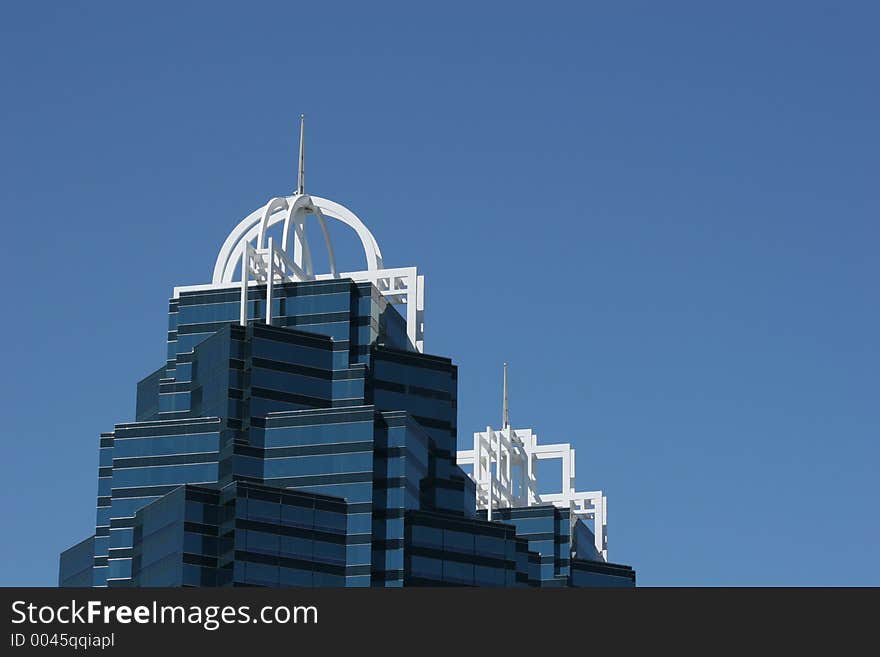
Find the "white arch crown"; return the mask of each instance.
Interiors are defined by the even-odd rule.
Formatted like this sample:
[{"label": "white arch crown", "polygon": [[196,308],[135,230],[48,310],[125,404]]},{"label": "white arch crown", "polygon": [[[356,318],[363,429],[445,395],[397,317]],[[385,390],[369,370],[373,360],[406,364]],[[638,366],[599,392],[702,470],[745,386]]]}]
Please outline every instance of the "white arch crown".
[{"label": "white arch crown", "polygon": [[[238,287],[242,288],[240,322],[247,324],[247,291],[248,286],[267,285],[266,323],[272,324],[271,309],[272,288],[277,283],[349,278],[359,282],[371,282],[389,303],[405,305],[408,336],[411,348],[423,352],[424,314],[424,277],[418,274],[416,267],[386,269],[376,238],[358,217],[346,207],[327,199],[298,192],[291,196],[272,198],[268,203],[251,213],[234,228],[222,246],[216,260],[211,284],[179,287],[174,290],[174,297],[185,291]],[[352,272],[338,272],[333,246],[325,218],[338,220],[353,229],[361,241],[366,261],[366,269]],[[306,218],[312,214],[319,225],[328,255],[330,272],[318,274],[314,271],[312,254],[306,231]],[[268,234],[268,228],[284,222],[280,246]],[[241,277],[234,282],[237,273]]]},{"label": "white arch crown", "polygon": [[[341,205],[330,200],[305,194],[294,194],[293,196],[273,198],[265,205],[250,214],[235,227],[222,246],[216,261],[213,276],[213,284],[231,283],[247,243],[257,250],[268,248],[266,230],[280,222],[284,222],[281,250],[290,256],[302,273],[296,272],[295,280],[315,280],[311,259],[311,254],[305,228],[306,216],[311,213],[315,216],[321,229],[328,253],[331,277],[338,278],[333,247],[326,224],[325,217],[336,219],[351,227],[359,236],[365,254],[367,271],[376,271],[383,268],[381,251],[372,233],[353,212]],[[290,252],[291,236],[293,237],[293,253]]]}]

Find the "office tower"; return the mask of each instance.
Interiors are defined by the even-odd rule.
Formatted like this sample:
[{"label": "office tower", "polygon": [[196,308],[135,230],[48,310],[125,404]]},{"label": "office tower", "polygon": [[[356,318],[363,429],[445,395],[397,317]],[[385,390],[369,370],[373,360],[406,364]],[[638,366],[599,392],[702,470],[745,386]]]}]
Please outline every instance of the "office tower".
[{"label": "office tower", "polygon": [[[424,279],[415,267],[386,268],[376,239],[356,214],[335,202],[305,193],[304,149],[301,141],[297,189],[293,195],[273,198],[234,228],[220,250],[210,284],[176,287],[170,300],[166,362],[138,383],[135,419],[100,435],[96,526],[93,535],[61,554],[59,581],[61,586],[391,586],[424,585],[528,586],[635,585],[632,569],[607,563],[604,541],[604,497],[545,499],[531,491],[527,471],[525,495],[498,492],[516,488],[507,467],[518,468],[530,446],[516,429],[487,430],[486,444],[500,456],[493,476],[468,475],[457,462],[457,368],[449,358],[424,354]],[[340,221],[355,232],[363,246],[366,268],[350,272],[338,271],[327,220]],[[316,273],[307,227],[323,237],[329,272]],[[480,451],[471,462],[493,465]],[[595,523],[599,542],[584,521]]]}]

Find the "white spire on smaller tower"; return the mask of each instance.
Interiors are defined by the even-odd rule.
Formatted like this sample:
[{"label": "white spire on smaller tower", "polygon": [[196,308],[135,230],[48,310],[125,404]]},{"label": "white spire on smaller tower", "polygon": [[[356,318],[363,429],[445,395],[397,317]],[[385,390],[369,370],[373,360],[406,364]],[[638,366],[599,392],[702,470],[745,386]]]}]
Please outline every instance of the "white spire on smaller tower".
[{"label": "white spire on smaller tower", "polygon": [[[511,427],[509,415],[508,378],[508,363],[503,363],[503,391],[502,424],[500,431],[487,426],[485,432],[474,432],[473,449],[456,451],[457,465],[473,469],[469,475],[476,485],[476,509],[485,511],[487,520],[499,520],[494,510],[550,505],[569,510],[569,519],[572,526],[580,519],[592,521],[595,549],[601,561],[607,561],[607,499],[602,491],[577,491],[575,479],[575,451],[569,443],[539,444],[537,434],[531,429],[515,429]],[[550,460],[557,462],[562,466],[556,470],[562,475],[557,488],[551,482],[546,492],[540,481],[538,464]]]},{"label": "white spire on smaller tower", "polygon": [[510,427],[509,418],[508,389],[508,364],[505,362],[503,366],[503,406],[502,429],[507,429]]},{"label": "white spire on smaller tower", "polygon": [[305,170],[304,161],[304,114],[301,114],[300,137],[299,162],[298,172],[297,191],[297,195],[303,195],[304,193]]}]

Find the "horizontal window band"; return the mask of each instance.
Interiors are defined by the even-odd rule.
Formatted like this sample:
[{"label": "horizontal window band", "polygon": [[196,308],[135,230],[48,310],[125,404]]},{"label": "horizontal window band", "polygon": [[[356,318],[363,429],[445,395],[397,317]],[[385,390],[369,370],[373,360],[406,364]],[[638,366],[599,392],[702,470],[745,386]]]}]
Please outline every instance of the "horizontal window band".
[{"label": "horizontal window band", "polygon": [[371,572],[371,582],[382,582],[397,581],[403,579],[404,575],[404,570],[380,570]]},{"label": "horizontal window band", "polygon": [[195,534],[215,537],[219,535],[219,528],[217,525],[200,523],[189,521],[184,521],[184,531]]},{"label": "horizontal window band", "polygon": [[148,428],[173,428],[179,426],[197,426],[202,425],[207,426],[220,423],[220,417],[206,416],[205,417],[150,420],[131,422],[119,423],[115,425],[114,434],[119,439],[119,430],[142,430]]},{"label": "horizontal window band", "polygon": [[400,383],[383,381],[375,378],[371,382],[374,388],[398,393],[405,394],[406,390],[406,386]]},{"label": "horizontal window band", "polygon": [[226,320],[222,321],[184,324],[177,325],[177,336],[207,333],[215,333],[233,322],[231,320]]},{"label": "horizontal window band", "polygon": [[348,503],[348,510],[349,514],[372,513],[373,505],[371,502],[366,502],[362,503]]},{"label": "horizontal window band", "polygon": [[357,315],[344,311],[333,312],[289,315],[285,314],[277,315],[273,313],[273,325],[276,324],[276,320],[282,325],[289,327],[316,325],[334,323],[344,323],[357,319]]},{"label": "horizontal window band", "polygon": [[353,364],[354,366],[348,369],[332,370],[332,381],[355,380],[360,380],[365,379],[367,375],[365,367],[358,367],[357,364]]},{"label": "horizontal window band", "polygon": [[483,535],[503,539],[513,539],[515,535],[515,527],[495,522],[471,520],[461,517],[457,517],[420,510],[421,511],[408,511],[406,515],[407,530],[412,527],[421,526],[438,529],[445,529]]},{"label": "horizontal window band", "polygon": [[[293,283],[277,284],[273,286],[273,297],[288,299],[302,297],[335,294],[353,293],[351,279],[339,279],[335,281],[306,281]],[[240,285],[236,282],[235,287],[222,290],[202,290],[198,291],[182,292],[176,301],[180,307],[195,306],[222,303],[241,302]],[[265,300],[265,285],[248,288],[248,300]]]},{"label": "horizontal window band", "polygon": [[185,392],[190,392],[193,386],[192,382],[175,382],[173,383],[163,383],[159,384],[159,394],[169,394]]},{"label": "horizontal window band", "polygon": [[217,556],[211,556],[201,555],[190,553],[184,553],[182,556],[182,562],[186,564],[209,567],[217,567]]},{"label": "horizontal window band", "polygon": [[179,487],[179,485],[166,485],[162,486],[131,487],[125,488],[116,488],[112,489],[112,499],[121,499],[137,497],[157,497],[162,496],[170,492]]},{"label": "horizontal window band", "polygon": [[192,501],[217,506],[220,502],[220,491],[216,489],[204,488],[193,485],[187,485],[185,491],[185,499],[188,501]]},{"label": "horizontal window band", "polygon": [[365,397],[359,397],[352,398],[334,398],[330,407],[338,409],[343,408],[360,407],[364,404]]},{"label": "horizontal window band", "polygon": [[373,514],[373,518],[376,520],[386,520],[404,518],[406,510],[402,508],[386,508],[384,509],[374,509]]},{"label": "horizontal window band", "polygon": [[404,477],[398,477],[396,478],[377,478],[373,480],[374,488],[380,490],[406,487],[407,479]]},{"label": "horizontal window band", "polygon": [[216,452],[207,452],[203,453],[180,454],[148,457],[139,457],[117,458],[113,459],[113,469],[122,469],[172,465],[187,464],[214,463],[219,461],[219,454]]},{"label": "horizontal window band", "polygon": [[405,574],[404,579],[405,586],[418,587],[475,587],[475,584],[465,584],[457,582],[452,582],[440,579],[435,579],[423,577],[416,577],[409,574]]},{"label": "horizontal window band", "polygon": [[240,288],[233,291],[214,291],[186,292],[182,293],[178,299],[176,308],[216,304],[221,303],[241,302]]},{"label": "horizontal window band", "polygon": [[235,522],[235,529],[255,531],[272,535],[292,537],[338,545],[357,545],[370,543],[371,539],[370,534],[356,534],[348,535],[343,529],[338,532],[327,531],[309,526],[298,526],[290,524],[284,524],[266,521],[238,518]]},{"label": "horizontal window band", "polygon": [[238,481],[236,495],[240,499],[245,498],[259,500],[304,508],[333,511],[339,513],[348,513],[349,506],[342,498],[316,493],[292,490],[265,484],[261,482],[250,482]]},{"label": "horizontal window band", "polygon": [[253,367],[301,375],[319,379],[336,381],[361,379],[365,378],[365,369],[361,367],[337,370],[302,365],[258,357],[252,357],[251,362]]},{"label": "horizontal window band", "polygon": [[491,567],[507,570],[516,571],[516,561],[480,555],[461,553],[453,551],[447,546],[442,549],[410,545],[407,553],[409,557],[418,556],[436,559],[442,561],[450,561],[458,563]]},{"label": "horizontal window band", "polygon": [[372,540],[371,534],[347,534],[346,539],[346,545],[366,545],[371,544]]},{"label": "horizontal window band", "polygon": [[493,515],[506,519],[512,519],[545,517],[552,518],[557,515],[568,518],[569,513],[569,509],[563,509],[550,505],[514,508],[501,508],[493,509]]},{"label": "horizontal window band", "polygon": [[278,401],[286,402],[305,405],[321,408],[325,408],[331,406],[331,400],[328,398],[321,398],[258,387],[251,387],[251,396]]},{"label": "horizontal window band", "polygon": [[388,347],[375,346],[373,350],[375,359],[380,360],[384,360],[407,366],[418,367],[422,367],[448,373],[458,369],[449,358],[424,354],[417,352],[399,350]]},{"label": "horizontal window band", "polygon": [[373,445],[372,441],[322,444],[286,447],[268,448],[236,446],[233,453],[263,459],[273,459],[291,457],[356,453],[372,451]]},{"label": "horizontal window band", "polygon": [[402,384],[374,378],[372,381],[374,388],[404,394],[410,394],[422,397],[446,401],[450,401],[453,397],[448,391],[444,391],[408,384]]},{"label": "horizontal window band", "polygon": [[124,529],[131,528],[135,526],[135,517],[118,517],[116,518],[110,518],[110,529]]},{"label": "horizontal window band", "polygon": [[131,558],[134,556],[134,552],[133,548],[113,548],[111,547],[108,551],[108,559]]},{"label": "horizontal window band", "polygon": [[184,420],[185,424],[179,424],[180,420],[168,420],[168,424],[118,430],[117,440],[125,439],[130,440],[144,438],[171,436],[198,435],[208,435],[219,432],[221,428],[221,422],[218,418],[209,423],[200,423],[189,420]]},{"label": "horizontal window band", "polygon": [[327,369],[284,362],[258,357],[252,357],[251,362],[253,368],[266,369],[266,370],[296,374],[328,381],[332,380],[332,369]]},{"label": "horizontal window band", "polygon": [[[526,533],[518,530],[517,536],[525,539],[530,542],[545,541],[554,541],[555,544],[556,535],[552,532],[536,533]],[[493,509],[494,514],[495,509]]]},{"label": "horizontal window band", "polygon": [[304,426],[326,425],[361,422],[368,422],[372,424],[375,414],[374,406],[361,406],[353,408],[302,409],[304,410],[273,413],[265,417],[252,417],[252,426],[269,429]]},{"label": "horizontal window band", "polygon": [[288,345],[307,347],[324,350],[332,351],[334,342],[330,336],[299,330],[293,328],[279,327],[256,322],[248,325],[247,330],[255,340],[263,339]]},{"label": "horizontal window band", "polygon": [[573,572],[588,572],[597,573],[620,576],[635,580],[635,572],[631,567],[623,565],[604,562],[600,562],[576,559],[570,560],[570,566]]},{"label": "horizontal window band", "polygon": [[374,490],[376,494],[375,502],[380,503],[387,495],[387,491],[391,491],[398,490],[402,488],[417,500],[420,498],[422,491],[418,483],[408,480],[404,483],[397,486],[389,487],[379,487],[374,484]]},{"label": "horizontal window band", "polygon": [[265,482],[270,485],[280,487],[288,487],[293,488],[322,485],[353,483],[372,483],[372,472],[357,472],[353,473],[348,473],[328,475],[311,475],[294,477],[278,478],[266,478]]},{"label": "horizontal window band", "polygon": [[309,571],[314,571],[342,576],[369,575],[371,569],[370,565],[348,566],[333,564],[325,562],[292,558],[275,555],[270,555],[240,550],[235,550],[235,559],[239,561],[292,568]]}]

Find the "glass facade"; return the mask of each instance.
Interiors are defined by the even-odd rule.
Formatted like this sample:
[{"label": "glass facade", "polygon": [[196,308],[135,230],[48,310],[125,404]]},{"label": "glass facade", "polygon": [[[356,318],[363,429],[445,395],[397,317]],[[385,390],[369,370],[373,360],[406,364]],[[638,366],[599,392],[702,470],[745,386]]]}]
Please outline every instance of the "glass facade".
[{"label": "glass facade", "polygon": [[605,585],[608,578],[635,583],[632,570],[603,563],[585,545],[593,537],[586,526],[572,528],[567,511],[549,507],[495,510],[492,523],[476,515],[474,484],[455,463],[457,435],[457,368],[449,359],[416,352],[408,342],[405,321],[372,284],[343,279],[282,284],[274,286],[271,325],[265,324],[265,285],[248,289],[248,326],[239,326],[240,287],[184,292],[170,302],[166,363],[138,383],[135,419],[100,435],[96,525],[94,535],[61,554],[59,581],[61,586],[393,586],[414,585],[531,586]]},{"label": "glass facade", "polygon": [[346,548],[349,505],[339,498],[287,490],[245,482],[235,482],[221,488],[190,485],[182,486],[137,511],[133,520],[132,576],[128,579],[110,580],[110,586],[355,586],[359,579],[369,578],[369,568],[349,565]]},{"label": "glass facade", "polygon": [[528,554],[526,541],[517,538],[515,528],[505,524],[424,511],[408,512],[406,519],[405,586],[526,586],[529,582]]},{"label": "glass facade", "polygon": [[92,574],[94,558],[94,535],[69,548],[61,554],[59,566],[59,586],[66,587],[92,587]]},{"label": "glass facade", "polygon": [[[571,523],[569,510],[548,505],[523,508],[507,508],[493,509],[493,520],[514,525],[517,535],[527,541],[528,549],[538,555],[537,561],[539,565],[536,583],[541,586],[567,586],[570,573],[571,543]],[[485,518],[486,512],[481,510],[480,517]]]}]

